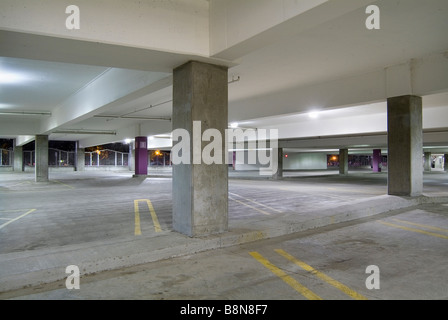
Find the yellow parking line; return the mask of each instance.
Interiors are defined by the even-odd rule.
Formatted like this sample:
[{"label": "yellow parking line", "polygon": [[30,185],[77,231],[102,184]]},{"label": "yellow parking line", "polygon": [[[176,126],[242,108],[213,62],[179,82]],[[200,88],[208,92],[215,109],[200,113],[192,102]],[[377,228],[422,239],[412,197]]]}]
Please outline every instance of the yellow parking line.
[{"label": "yellow parking line", "polygon": [[419,233],[428,235],[445,239],[448,239],[448,236],[443,235],[418,229],[406,227],[390,223],[382,221],[376,221],[384,225],[390,226],[392,227],[399,228],[405,230]]},{"label": "yellow parking line", "polygon": [[135,229],[134,234],[137,235],[141,235],[140,219],[139,210],[139,204],[137,200],[134,200],[134,204],[135,220]]},{"label": "yellow parking line", "polygon": [[304,286],[296,280],[288,275],[282,270],[274,265],[261,255],[257,252],[250,252],[249,254],[255,259],[268,269],[277,276],[305,297],[310,300],[322,300],[322,298]]},{"label": "yellow parking line", "polygon": [[241,204],[251,208],[264,214],[265,215],[271,215],[270,213],[260,209],[248,204],[236,199],[230,197],[230,199]]},{"label": "yellow parking line", "polygon": [[140,219],[139,206],[139,202],[146,202],[152,218],[154,226],[156,232],[160,232],[162,231],[156,213],[150,200],[146,199],[137,199],[139,200],[134,200],[135,221],[135,235],[141,235]]},{"label": "yellow parking line", "polygon": [[448,229],[445,229],[428,225],[420,224],[407,221],[399,219],[391,219],[397,222],[399,222],[411,225],[418,226],[423,228],[435,230],[437,231],[448,232]]},{"label": "yellow parking line", "polygon": [[0,224],[0,229],[1,229],[13,222],[18,220],[35,211],[37,209],[30,209],[30,210],[23,214],[13,219],[11,219],[7,222],[1,225]]},{"label": "yellow parking line", "polygon": [[150,200],[147,200],[147,204],[151,214],[155,229],[156,232],[160,232],[162,231],[159,223],[158,218],[152,204]]},{"label": "yellow parking line", "polygon": [[302,261],[294,257],[283,250],[279,249],[275,249],[276,252],[297,265],[303,269],[309,272],[328,283],[341,291],[351,297],[357,300],[367,300],[367,298],[360,294],[334,279],[315,269],[309,265]]},{"label": "yellow parking line", "polygon": [[71,186],[61,182],[57,180],[52,180],[52,181],[67,187],[71,189],[73,189],[75,188]]},{"label": "yellow parking line", "polygon": [[8,187],[13,187],[24,184],[29,184],[32,182],[30,181],[24,181],[13,185],[9,185],[6,187],[10,188]]}]

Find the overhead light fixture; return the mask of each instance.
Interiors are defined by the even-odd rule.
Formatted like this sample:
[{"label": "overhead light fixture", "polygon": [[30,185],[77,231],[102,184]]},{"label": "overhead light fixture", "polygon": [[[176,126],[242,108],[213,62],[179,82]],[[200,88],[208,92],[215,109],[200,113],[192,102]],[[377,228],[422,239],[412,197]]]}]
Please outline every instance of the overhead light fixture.
[{"label": "overhead light fixture", "polygon": [[35,111],[37,112],[31,111],[6,111],[0,110],[0,114],[5,115],[15,115],[24,116],[28,115],[32,116],[39,115],[46,116],[50,116],[52,115],[51,112],[43,111]]},{"label": "overhead light fixture", "polygon": [[141,120],[146,120],[151,121],[149,120],[160,121],[171,121],[171,118],[169,117],[155,117],[135,116],[126,116],[108,115],[95,115],[94,118],[98,118],[117,119],[122,119]]},{"label": "overhead light fixture", "polygon": [[319,116],[319,111],[312,111],[308,113],[308,116],[313,119],[317,119]]},{"label": "overhead light fixture", "polygon": [[234,128],[232,129],[238,128],[239,124],[238,122],[232,122],[234,123],[230,123],[230,128]]},{"label": "overhead light fixture", "polygon": [[76,129],[70,130],[72,129],[69,129],[65,130],[58,130],[51,133],[58,134],[77,134],[96,135],[116,135],[116,131],[98,130],[92,130]]},{"label": "overhead light fixture", "polygon": [[124,140],[125,144],[130,144],[132,141],[133,140],[128,138]]},{"label": "overhead light fixture", "polygon": [[0,71],[0,84],[17,84],[25,82],[30,80],[30,77],[23,74],[14,72],[10,72]]}]

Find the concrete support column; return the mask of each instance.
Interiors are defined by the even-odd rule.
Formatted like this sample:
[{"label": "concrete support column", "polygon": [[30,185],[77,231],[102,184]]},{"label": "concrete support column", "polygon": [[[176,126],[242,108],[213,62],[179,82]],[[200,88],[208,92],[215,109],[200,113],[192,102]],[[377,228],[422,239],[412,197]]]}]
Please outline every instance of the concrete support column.
[{"label": "concrete support column", "polygon": [[135,176],[146,176],[148,173],[148,150],[147,137],[136,137],[135,140]]},{"label": "concrete support column", "polygon": [[381,166],[382,160],[381,149],[374,149],[373,152],[372,162],[373,172],[381,172]]},{"label": "concrete support column", "polygon": [[277,166],[277,170],[278,171],[274,172],[273,177],[275,179],[282,179],[283,177],[283,148],[276,148],[272,149],[272,151],[273,154],[272,157],[277,157],[277,162],[278,160]]},{"label": "concrete support column", "polygon": [[342,175],[347,175],[348,173],[348,149],[340,149],[339,152],[339,173]]},{"label": "concrete support column", "polygon": [[444,171],[447,172],[448,172],[448,154],[444,154]]},{"label": "concrete support column", "polygon": [[13,171],[18,172],[22,172],[24,171],[23,158],[23,147],[19,147],[14,145],[14,150],[13,167]]},{"label": "concrete support column", "polygon": [[424,152],[424,171],[426,172],[430,172],[431,170],[431,152]]},{"label": "concrete support column", "polygon": [[49,158],[48,154],[49,150],[48,151],[49,141],[47,135],[36,135],[35,142],[35,182],[45,182],[49,181],[49,173],[48,162]]},{"label": "concrete support column", "polygon": [[[225,131],[228,127],[228,71],[226,67],[191,61],[174,70],[173,89],[173,130],[182,129],[189,134],[189,146],[188,161],[173,166],[173,226],[176,231],[191,236],[200,236],[228,231],[228,171],[226,163],[227,153],[227,147],[225,143]],[[221,151],[221,161],[214,161],[210,164],[204,163],[203,159],[198,163],[197,155],[211,142],[207,141],[202,142],[202,133],[209,128],[221,134],[221,141],[215,152]],[[198,133],[198,123],[200,128]]]},{"label": "concrete support column", "polygon": [[75,171],[84,171],[85,169],[85,149],[83,148],[77,148],[76,157],[76,164]]},{"label": "concrete support column", "polygon": [[129,144],[128,162],[128,166],[130,171],[135,171],[135,146],[135,142],[133,141],[132,140]]},{"label": "concrete support column", "polygon": [[422,115],[422,97],[408,95],[406,96],[395,97],[387,99],[388,117],[388,194],[400,196],[418,196],[422,194],[423,186],[422,154],[423,148]]}]

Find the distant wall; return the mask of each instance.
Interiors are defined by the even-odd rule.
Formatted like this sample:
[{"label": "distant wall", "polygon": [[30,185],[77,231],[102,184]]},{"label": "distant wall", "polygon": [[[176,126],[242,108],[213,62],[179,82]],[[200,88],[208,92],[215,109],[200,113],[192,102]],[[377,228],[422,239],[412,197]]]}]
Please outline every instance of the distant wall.
[{"label": "distant wall", "polygon": [[327,154],[323,153],[287,153],[288,157],[283,159],[283,169],[286,170],[327,170]]}]

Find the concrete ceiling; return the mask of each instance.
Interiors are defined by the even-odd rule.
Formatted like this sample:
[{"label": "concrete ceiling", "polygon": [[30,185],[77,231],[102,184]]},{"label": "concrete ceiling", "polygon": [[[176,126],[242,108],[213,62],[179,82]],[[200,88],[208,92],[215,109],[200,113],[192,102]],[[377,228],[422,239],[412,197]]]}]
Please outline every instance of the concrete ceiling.
[{"label": "concrete ceiling", "polygon": [[[313,137],[339,137],[347,134],[346,144],[356,146],[356,135],[383,135],[386,127],[386,97],[395,95],[414,93],[424,97],[424,127],[426,131],[441,131],[439,138],[431,137],[427,145],[448,146],[448,140],[444,132],[448,129],[448,80],[447,76],[448,36],[448,2],[444,0],[411,0],[355,1],[345,0],[338,3],[345,7],[338,15],[335,2],[319,1],[307,11],[240,41],[222,51],[212,53],[208,56],[147,49],[25,32],[0,25],[0,138],[17,138],[24,143],[31,140],[34,134],[50,134],[50,140],[77,140],[84,146],[121,141],[143,134],[150,136],[169,133],[171,129],[172,97],[172,69],[190,59],[219,62],[229,66],[229,122],[237,122],[243,127],[279,129],[280,138],[295,142],[293,147],[313,148],[313,142],[300,143]],[[377,5],[381,10],[381,30],[369,30],[365,27],[366,7],[363,3]],[[221,15],[222,1],[207,1],[212,18]],[[228,1],[226,11],[227,16],[243,2]],[[329,142],[322,147],[316,142],[316,148],[337,147],[342,144]],[[309,118],[309,111],[319,111],[317,118]],[[383,138],[378,138],[378,145],[385,147]],[[314,21],[302,26],[312,16]],[[245,0],[249,6],[253,0]],[[320,23],[316,17],[324,17]]]}]

